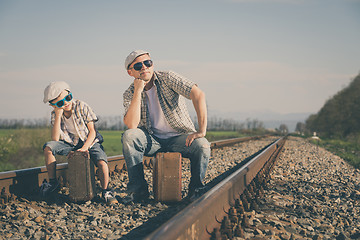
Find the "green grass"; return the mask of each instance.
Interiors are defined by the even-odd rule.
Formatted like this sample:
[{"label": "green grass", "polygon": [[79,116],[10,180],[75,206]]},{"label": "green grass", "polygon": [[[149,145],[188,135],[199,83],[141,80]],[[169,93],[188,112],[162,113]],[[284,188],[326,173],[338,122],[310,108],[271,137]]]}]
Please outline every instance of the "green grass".
[{"label": "green grass", "polygon": [[[42,128],[40,129],[0,129],[0,171],[7,171],[41,166],[45,166],[42,150],[44,143],[51,140],[51,128]],[[107,156],[122,155],[122,149],[121,138],[123,131],[107,131],[103,130],[99,132],[104,136],[104,141],[103,145]],[[220,131],[218,132],[208,132],[206,137],[210,142],[222,139],[241,137],[246,136],[237,132],[229,131]],[[58,162],[66,162],[66,157],[61,157],[57,157]]]},{"label": "green grass", "polygon": [[121,138],[123,131],[116,131],[104,130],[100,130],[102,131],[98,131],[103,135],[104,139],[103,146],[107,156],[122,155],[122,147]]},{"label": "green grass", "polygon": [[8,136],[13,134],[17,131],[19,130],[11,129],[0,129],[0,139]]},{"label": "green grass", "polygon": [[354,142],[335,139],[327,139],[319,141],[319,146],[323,147],[329,151],[342,158],[352,165],[356,168],[360,169],[360,146],[358,143]]},{"label": "green grass", "polygon": [[[355,137],[351,139],[344,140],[340,139],[325,139],[321,138],[320,140],[316,140],[310,139],[309,141],[314,144],[319,146],[340,157],[346,161],[351,165],[358,169],[360,169],[360,136],[357,136],[357,138]],[[305,138],[309,138],[309,136],[301,136],[299,137]]]},{"label": "green grass", "polygon": [[44,165],[42,157],[42,147],[44,143],[50,139],[50,128],[45,128],[43,129],[28,129],[6,130],[0,130],[0,171],[5,171],[40,166]]},{"label": "green grass", "polygon": [[233,131],[210,131],[209,133],[208,131],[206,137],[209,142],[210,142],[218,140],[233,138],[245,137],[245,135],[241,133]]}]

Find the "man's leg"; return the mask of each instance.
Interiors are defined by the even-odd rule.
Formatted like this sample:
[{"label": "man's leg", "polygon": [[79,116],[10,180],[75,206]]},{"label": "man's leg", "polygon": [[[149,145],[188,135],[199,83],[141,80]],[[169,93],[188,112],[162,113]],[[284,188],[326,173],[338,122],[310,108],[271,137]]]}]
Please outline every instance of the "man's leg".
[{"label": "man's leg", "polygon": [[210,148],[210,144],[206,138],[201,138],[195,139],[189,147],[185,146],[187,135],[183,135],[169,139],[168,143],[166,150],[172,152],[180,152],[184,158],[190,158],[191,164],[191,180],[189,186],[189,194],[192,194],[196,189],[200,189],[204,186],[203,182],[208,164],[211,152]]},{"label": "man's leg", "polygon": [[143,159],[144,155],[151,156],[157,152],[161,147],[159,143],[147,132],[141,129],[129,129],[124,132],[122,137],[123,149],[123,153],[126,163],[128,174],[129,179],[128,188],[128,192],[137,194],[142,192],[146,192],[148,197],[148,188],[147,183],[144,177],[143,164]]}]

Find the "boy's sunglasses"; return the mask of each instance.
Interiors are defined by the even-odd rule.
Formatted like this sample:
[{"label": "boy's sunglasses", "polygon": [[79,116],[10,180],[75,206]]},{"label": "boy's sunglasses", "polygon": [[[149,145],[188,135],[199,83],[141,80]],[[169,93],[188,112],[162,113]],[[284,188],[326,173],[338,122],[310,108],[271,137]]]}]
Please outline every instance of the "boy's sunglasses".
[{"label": "boy's sunglasses", "polygon": [[71,91],[69,94],[64,97],[64,98],[60,100],[55,103],[51,103],[50,101],[50,104],[59,107],[57,108],[62,108],[60,107],[64,106],[66,100],[68,102],[72,100],[73,97]]},{"label": "boy's sunglasses", "polygon": [[144,60],[146,61],[135,63],[137,64],[134,64],[132,68],[134,68],[134,70],[139,71],[142,69],[143,63],[147,68],[148,66],[148,68],[152,66],[153,64],[152,60]]}]

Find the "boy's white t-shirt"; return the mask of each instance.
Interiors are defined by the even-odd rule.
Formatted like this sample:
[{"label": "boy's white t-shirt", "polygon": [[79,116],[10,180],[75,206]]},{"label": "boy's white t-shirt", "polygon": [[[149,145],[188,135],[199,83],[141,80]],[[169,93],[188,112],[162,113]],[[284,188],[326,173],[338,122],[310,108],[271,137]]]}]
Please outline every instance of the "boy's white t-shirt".
[{"label": "boy's white t-shirt", "polygon": [[167,121],[163,112],[161,108],[160,103],[158,98],[156,85],[152,85],[154,86],[149,90],[145,92],[148,99],[147,104],[149,112],[152,129],[154,133],[155,136],[162,139],[170,138],[171,137],[180,135],[177,131],[172,128]]},{"label": "boy's white t-shirt", "polygon": [[73,115],[71,115],[70,118],[68,118],[64,117],[64,120],[66,128],[68,131],[70,133],[76,136],[77,135],[78,137],[78,134],[76,130],[74,122]]}]

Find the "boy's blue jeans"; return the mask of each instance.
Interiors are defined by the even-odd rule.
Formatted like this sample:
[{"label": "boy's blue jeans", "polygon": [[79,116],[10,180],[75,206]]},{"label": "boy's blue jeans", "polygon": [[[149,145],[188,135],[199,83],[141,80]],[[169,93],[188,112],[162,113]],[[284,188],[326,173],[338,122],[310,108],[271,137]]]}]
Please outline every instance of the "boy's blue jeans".
[{"label": "boy's blue jeans", "polygon": [[178,136],[165,139],[160,139],[150,134],[145,130],[138,128],[136,129],[129,129],[124,132],[122,137],[123,153],[127,166],[129,179],[128,188],[128,192],[139,192],[147,190],[147,183],[144,177],[143,164],[143,156],[153,156],[158,152],[181,152],[182,157],[189,158],[191,163],[191,180],[189,186],[189,191],[193,191],[204,186],[203,182],[211,152],[209,143],[206,138],[201,138],[195,139],[189,147],[185,146],[186,139],[189,134],[185,134]]},{"label": "boy's blue jeans", "polygon": [[[59,155],[63,155],[67,156],[71,151],[75,151],[83,146],[83,142],[79,141],[78,145],[75,146],[71,144],[61,140],[57,141],[50,141],[44,144],[43,149],[44,151],[45,147],[49,147],[52,151],[53,156]],[[97,162],[101,160],[102,160],[107,163],[107,156],[102,145],[98,143],[95,143],[89,150],[90,158],[94,163],[97,167]]]}]

